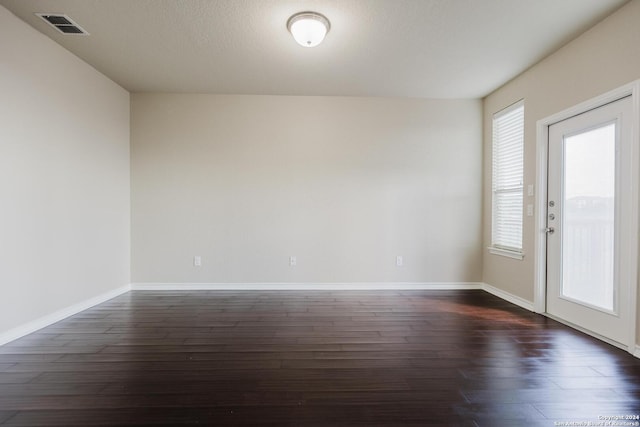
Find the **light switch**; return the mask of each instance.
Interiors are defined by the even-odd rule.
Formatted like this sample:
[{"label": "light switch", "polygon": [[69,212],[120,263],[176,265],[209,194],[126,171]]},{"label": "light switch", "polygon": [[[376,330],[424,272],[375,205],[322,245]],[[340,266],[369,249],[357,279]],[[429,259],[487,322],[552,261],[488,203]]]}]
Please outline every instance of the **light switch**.
[{"label": "light switch", "polygon": [[534,205],[532,204],[527,204],[527,216],[533,216],[534,214]]},{"label": "light switch", "polygon": [[531,184],[527,186],[527,195],[530,196],[534,196],[534,186],[535,185]]}]

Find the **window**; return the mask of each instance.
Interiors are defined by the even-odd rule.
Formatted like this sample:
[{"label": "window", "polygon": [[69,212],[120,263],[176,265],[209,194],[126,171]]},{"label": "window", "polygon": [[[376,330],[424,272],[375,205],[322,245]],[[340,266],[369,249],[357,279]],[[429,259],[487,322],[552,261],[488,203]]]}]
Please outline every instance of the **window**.
[{"label": "window", "polygon": [[490,249],[491,253],[522,259],[523,191],[524,118],[524,104],[522,100],[493,115],[493,122],[492,201],[492,244]]}]

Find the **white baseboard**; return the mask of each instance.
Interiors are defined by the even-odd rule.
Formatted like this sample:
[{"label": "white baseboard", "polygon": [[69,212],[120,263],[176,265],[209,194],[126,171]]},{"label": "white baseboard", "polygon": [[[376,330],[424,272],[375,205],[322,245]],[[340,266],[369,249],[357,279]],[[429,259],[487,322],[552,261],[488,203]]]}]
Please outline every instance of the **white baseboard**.
[{"label": "white baseboard", "polygon": [[345,290],[483,290],[505,300],[533,312],[533,303],[522,298],[509,293],[482,282],[359,282],[327,283],[282,283],[268,282],[246,283],[146,283],[131,283],[131,290],[150,291],[177,291],[200,290],[226,290],[230,291],[247,290],[287,290],[294,291],[317,290],[333,290],[338,291]]},{"label": "white baseboard", "polygon": [[482,289],[485,291],[511,303],[530,311],[534,311],[534,303],[490,285],[485,283],[483,283]]},{"label": "white baseboard", "polygon": [[[134,283],[102,294],[35,320],[21,326],[0,334],[0,345],[8,343],[99,304],[132,290],[155,290],[164,291],[187,290],[292,290],[298,291],[309,290],[334,290],[338,291],[355,290],[483,290],[529,311],[533,311],[534,305],[529,301],[485,283],[477,282],[371,282],[369,283],[183,283]],[[633,355],[640,359],[640,345],[636,345]]]},{"label": "white baseboard", "polygon": [[191,290],[227,290],[231,291],[246,290],[286,290],[297,291],[320,290],[441,290],[458,290],[483,289],[483,283],[475,282],[364,282],[329,283],[280,283],[266,282],[264,283],[135,283],[131,284],[131,290],[158,290],[162,291]]},{"label": "white baseboard", "polygon": [[125,293],[131,290],[131,285],[127,285],[78,303],[32,321],[3,333],[0,333],[0,345],[10,342],[48,326],[73,315]]}]

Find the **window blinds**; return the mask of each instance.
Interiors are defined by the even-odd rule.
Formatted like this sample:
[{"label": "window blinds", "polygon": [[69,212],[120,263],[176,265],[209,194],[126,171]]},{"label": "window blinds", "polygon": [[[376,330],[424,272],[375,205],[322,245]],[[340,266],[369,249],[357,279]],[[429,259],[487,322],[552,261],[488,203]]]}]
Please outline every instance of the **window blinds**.
[{"label": "window blinds", "polygon": [[493,122],[493,144],[492,183],[493,199],[492,222],[492,247],[519,252],[522,251],[523,194],[524,114],[524,105],[521,101],[494,115]]}]

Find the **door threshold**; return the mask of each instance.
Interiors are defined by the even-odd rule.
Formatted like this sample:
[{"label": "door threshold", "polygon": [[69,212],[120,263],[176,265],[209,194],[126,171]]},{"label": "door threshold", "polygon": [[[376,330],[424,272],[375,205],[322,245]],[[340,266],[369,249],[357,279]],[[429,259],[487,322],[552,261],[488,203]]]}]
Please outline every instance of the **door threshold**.
[{"label": "door threshold", "polygon": [[628,346],[596,333],[580,326],[570,322],[548,313],[544,312],[542,315],[550,319],[583,333],[606,343],[613,346],[633,354],[633,350],[630,351]]}]

